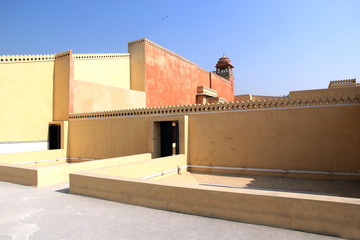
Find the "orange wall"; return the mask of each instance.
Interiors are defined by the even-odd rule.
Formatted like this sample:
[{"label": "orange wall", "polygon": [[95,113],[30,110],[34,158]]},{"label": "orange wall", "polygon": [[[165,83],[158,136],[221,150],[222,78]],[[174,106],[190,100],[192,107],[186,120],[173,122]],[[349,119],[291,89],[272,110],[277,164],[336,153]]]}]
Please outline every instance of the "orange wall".
[{"label": "orange wall", "polygon": [[234,101],[234,79],[232,78],[231,77],[229,82],[225,79],[213,73],[210,73],[211,83],[211,88],[217,91],[218,97],[220,97],[225,98],[228,102],[230,101]]},{"label": "orange wall", "polygon": [[[210,87],[210,74],[193,63],[147,40],[145,40],[145,84],[147,105],[148,107],[161,106],[166,106],[192,104],[196,103],[197,86],[203,86]],[[212,73],[211,75],[215,75],[212,80],[213,87],[212,88],[218,91],[220,97],[226,98],[229,101],[233,101],[233,90],[231,90],[231,84],[226,83],[222,78]]]}]

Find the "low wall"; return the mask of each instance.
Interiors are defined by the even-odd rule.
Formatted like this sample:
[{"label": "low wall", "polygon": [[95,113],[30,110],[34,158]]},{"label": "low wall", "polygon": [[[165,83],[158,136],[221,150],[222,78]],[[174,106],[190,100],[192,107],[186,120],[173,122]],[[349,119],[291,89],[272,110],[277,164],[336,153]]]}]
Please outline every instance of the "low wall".
[{"label": "low wall", "polygon": [[111,166],[119,166],[137,162],[151,159],[151,153],[145,153],[147,154],[142,154],[122,157],[106,159],[90,161],[63,165],[58,166],[40,167],[38,169],[38,182],[37,186],[39,187],[46,186],[58,183],[65,182],[69,182],[69,174],[76,171],[90,170],[92,169],[105,168]]},{"label": "low wall", "polygon": [[109,175],[114,176],[118,176],[136,178],[154,178],[162,176],[166,174],[177,174],[177,171],[186,166],[187,162],[186,155],[182,154],[172,156],[153,159],[149,160],[141,161],[125,165],[118,166],[107,168],[103,168],[99,170],[94,170],[95,173]]},{"label": "low wall", "polygon": [[323,96],[348,96],[352,95],[352,96],[356,95],[359,96],[360,92],[360,86],[348,86],[346,87],[333,88],[323,89],[303,90],[301,91],[290,91],[289,93],[292,98],[300,97],[305,98],[303,97]]},{"label": "low wall", "polygon": [[28,166],[16,165],[5,163],[0,163],[0,181],[5,181],[24,185],[41,187],[59,183],[69,181],[69,174],[76,171],[87,170],[125,164],[137,162],[151,159],[151,153],[145,153],[147,154],[142,154],[122,157],[107,159],[90,161],[70,164],[66,164],[50,166]]},{"label": "low wall", "polygon": [[9,164],[4,163],[0,163],[0,181],[10,182],[13,183],[31,186],[37,186],[37,179],[38,173],[36,168],[28,166],[16,166]]},{"label": "low wall", "polygon": [[33,152],[24,152],[16,153],[0,154],[0,163],[9,163],[7,164],[14,163],[22,163],[39,162],[49,160],[62,160],[66,159],[66,150],[64,149],[60,149],[58,150],[39,151]]},{"label": "low wall", "polygon": [[160,183],[152,183],[141,180],[130,179],[99,174],[82,172],[70,175],[70,193],[83,195],[131,204],[198,215],[266,225],[337,236],[348,238],[360,238],[360,200],[354,199],[324,196],[311,196],[304,194],[300,194],[234,189],[222,189],[207,187]]}]

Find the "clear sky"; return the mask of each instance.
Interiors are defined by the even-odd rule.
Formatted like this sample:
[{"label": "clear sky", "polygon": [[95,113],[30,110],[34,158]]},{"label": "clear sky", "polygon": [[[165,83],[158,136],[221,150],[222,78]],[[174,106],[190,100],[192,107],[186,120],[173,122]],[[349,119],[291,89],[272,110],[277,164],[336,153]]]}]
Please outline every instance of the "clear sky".
[{"label": "clear sky", "polygon": [[326,88],[330,80],[337,80],[355,78],[360,82],[360,0],[338,0],[225,0],[187,1],[169,0],[94,1],[88,0],[48,0],[42,1],[30,0],[0,0],[0,55],[33,54],[50,54],[72,49],[74,53],[106,53],[111,52],[122,53],[127,52],[127,42],[145,37],[194,62],[201,67],[209,71],[213,71],[218,60],[224,53],[230,58],[235,68],[235,94],[245,94],[284,95],[293,90]]}]

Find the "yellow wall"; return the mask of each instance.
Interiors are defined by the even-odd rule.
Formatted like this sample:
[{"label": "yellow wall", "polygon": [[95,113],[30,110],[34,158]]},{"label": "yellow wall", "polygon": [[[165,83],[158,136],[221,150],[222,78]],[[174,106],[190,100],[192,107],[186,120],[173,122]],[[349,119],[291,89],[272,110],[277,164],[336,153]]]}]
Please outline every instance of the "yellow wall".
[{"label": "yellow wall", "polygon": [[312,107],[265,110],[254,110],[248,111],[201,114],[189,115],[189,164],[194,165],[278,169],[350,172],[357,173],[359,168],[360,147],[360,104],[344,106]]},{"label": "yellow wall", "polygon": [[319,89],[310,90],[296,91],[290,91],[290,97],[305,97],[324,96],[342,96],[344,97],[357,95],[358,97],[360,93],[360,86],[356,86],[358,87],[345,87],[339,88]]},{"label": "yellow wall", "polygon": [[116,87],[100,84],[88,82],[75,80],[73,85],[74,87],[74,112],[77,113],[90,112],[111,110],[126,109],[139,108],[146,107],[146,97],[145,92],[138,91],[122,88]]},{"label": "yellow wall", "polygon": [[[55,59],[54,70],[54,114],[53,116],[54,120],[68,120],[69,110],[70,92],[71,88],[70,83],[71,72],[72,68],[71,69],[72,61],[71,54],[66,56],[61,56],[69,52],[65,52],[57,55],[62,57]],[[69,53],[71,53],[70,49]]]},{"label": "yellow wall", "polygon": [[122,118],[121,120],[114,118],[91,120],[73,120],[69,122],[69,126],[70,130],[69,135],[70,157],[77,157],[95,159],[109,158],[150,152],[148,142],[149,142],[150,124],[146,119],[137,117]]},{"label": "yellow wall", "polygon": [[[88,59],[82,59],[74,58],[74,80],[86,81],[88,82],[106,85],[117,87],[121,88],[130,89],[130,58],[129,54],[123,54],[122,53],[123,57],[110,58]],[[81,54],[74,54],[75,57]],[[86,56],[86,54],[83,55]]]},{"label": "yellow wall", "polygon": [[0,63],[0,74],[1,78],[0,85],[0,121],[1,127],[0,142],[25,141],[40,141],[47,140],[48,136],[48,123],[52,121],[53,99],[53,86],[54,60],[49,61],[33,62],[22,62]]},{"label": "yellow wall", "polygon": [[131,88],[132,90],[145,91],[145,42],[143,41],[139,43],[135,43],[136,41],[134,42],[130,42],[128,46],[128,51],[130,54],[130,68],[131,84]]},{"label": "yellow wall", "polygon": [[103,158],[136,154],[148,152],[156,153],[156,135],[155,126],[157,121],[169,121],[180,120],[180,140],[186,143],[180,145],[180,153],[188,155],[189,165],[229,167],[292,170],[336,172],[348,172],[357,173],[359,168],[360,150],[356,146],[360,145],[360,124],[358,120],[360,116],[360,104],[350,105],[321,106],[238,111],[204,113],[184,115],[170,115],[126,117],[115,117],[104,119],[71,119],[70,124],[70,157]]},{"label": "yellow wall", "polygon": [[99,159],[146,153],[155,151],[154,146],[153,132],[154,122],[161,121],[179,121],[179,128],[180,144],[179,148],[180,154],[187,154],[188,122],[188,117],[185,115],[178,116],[144,117],[132,117],[116,118],[118,117],[104,119],[72,120],[69,123],[69,135],[70,157],[75,158],[79,157],[82,158]]}]

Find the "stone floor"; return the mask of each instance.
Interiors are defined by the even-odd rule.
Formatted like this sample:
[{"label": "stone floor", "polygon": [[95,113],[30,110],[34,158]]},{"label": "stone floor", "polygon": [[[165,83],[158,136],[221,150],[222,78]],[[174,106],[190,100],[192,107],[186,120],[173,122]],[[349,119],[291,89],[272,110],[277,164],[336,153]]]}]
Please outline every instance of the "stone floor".
[{"label": "stone floor", "polygon": [[[15,239],[38,239],[42,240],[61,239],[179,239],[238,239],[243,240],[264,239],[311,240],[340,239],[332,237],[264,226],[222,220],[164,211],[135,206],[81,196],[68,194],[68,185],[64,184],[43,188],[28,187],[4,182],[0,182],[0,240]],[[203,181],[199,175],[198,180]]]},{"label": "stone floor", "polygon": [[317,179],[288,178],[282,177],[266,176],[244,175],[228,175],[204,173],[189,172],[185,172],[180,175],[172,175],[172,176],[159,179],[158,181],[178,183],[197,184],[202,185],[217,186],[221,188],[227,187],[276,191],[287,192],[302,193],[320,195],[324,195],[355,198],[360,198],[360,181],[323,180]]}]

